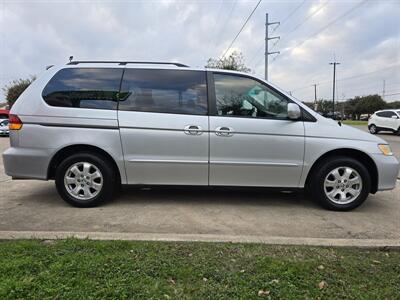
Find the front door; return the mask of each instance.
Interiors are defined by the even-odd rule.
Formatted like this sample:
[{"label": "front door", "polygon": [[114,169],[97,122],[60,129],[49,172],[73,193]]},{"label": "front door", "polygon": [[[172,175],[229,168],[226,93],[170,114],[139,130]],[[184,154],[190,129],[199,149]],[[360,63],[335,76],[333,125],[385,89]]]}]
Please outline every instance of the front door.
[{"label": "front door", "polygon": [[291,101],[287,97],[271,88],[262,82],[247,76],[218,72],[213,74],[214,89],[215,93],[214,115],[210,117],[210,185],[260,186],[279,187],[298,187],[303,165],[304,147],[304,126],[302,121],[292,121],[287,118],[287,104]]},{"label": "front door", "polygon": [[209,132],[207,110],[206,79],[205,71],[176,70],[126,69],[124,75],[121,88],[118,115],[122,145],[124,153],[126,171],[129,184],[162,184],[173,185],[177,184],[194,185],[208,185]]}]

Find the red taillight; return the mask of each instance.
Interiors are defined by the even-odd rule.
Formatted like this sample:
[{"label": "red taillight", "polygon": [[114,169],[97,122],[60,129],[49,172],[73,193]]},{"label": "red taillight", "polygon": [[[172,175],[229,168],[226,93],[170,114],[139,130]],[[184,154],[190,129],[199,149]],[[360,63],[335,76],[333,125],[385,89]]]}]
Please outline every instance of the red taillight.
[{"label": "red taillight", "polygon": [[10,114],[9,117],[9,129],[12,130],[20,130],[22,128],[23,124],[19,117],[16,115]]}]

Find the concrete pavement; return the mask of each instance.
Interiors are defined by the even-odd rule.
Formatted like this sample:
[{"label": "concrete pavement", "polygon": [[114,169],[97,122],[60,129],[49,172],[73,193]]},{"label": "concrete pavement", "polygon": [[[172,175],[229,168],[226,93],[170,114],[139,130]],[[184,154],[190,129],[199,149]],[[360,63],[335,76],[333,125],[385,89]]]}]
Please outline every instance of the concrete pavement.
[{"label": "concrete pavement", "polygon": [[[353,211],[345,213],[326,211],[301,194],[292,194],[273,192],[263,189],[220,189],[216,190],[202,189],[160,189],[142,190],[135,188],[126,188],[116,200],[99,208],[82,209],[71,207],[60,199],[52,182],[30,181],[11,181],[4,173],[2,162],[0,160],[0,238],[25,237],[34,236],[44,238],[64,237],[72,235],[111,239],[115,238],[130,239],[169,240],[235,241],[292,244],[383,246],[400,246],[400,183],[395,190],[371,195],[361,207]],[[392,148],[400,158],[400,137],[393,136]],[[8,138],[1,138],[0,145],[1,153],[8,145]]]}]

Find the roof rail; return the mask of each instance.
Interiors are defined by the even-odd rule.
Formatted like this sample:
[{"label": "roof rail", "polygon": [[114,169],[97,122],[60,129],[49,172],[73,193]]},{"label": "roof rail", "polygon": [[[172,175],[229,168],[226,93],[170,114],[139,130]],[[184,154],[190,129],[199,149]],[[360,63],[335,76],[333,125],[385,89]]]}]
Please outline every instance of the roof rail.
[{"label": "roof rail", "polygon": [[145,64],[164,65],[174,65],[178,67],[190,67],[181,63],[169,62],[161,62],[137,61],[72,61],[68,63],[66,64],[69,65],[77,65],[83,63],[112,63],[121,65],[132,64]]}]

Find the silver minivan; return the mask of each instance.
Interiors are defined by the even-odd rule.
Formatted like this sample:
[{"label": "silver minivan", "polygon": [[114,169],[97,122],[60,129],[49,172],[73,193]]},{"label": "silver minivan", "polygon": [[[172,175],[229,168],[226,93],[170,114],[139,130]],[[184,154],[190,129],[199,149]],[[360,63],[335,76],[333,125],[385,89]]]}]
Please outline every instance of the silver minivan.
[{"label": "silver minivan", "polygon": [[191,68],[178,63],[73,61],[65,65],[50,68],[37,78],[12,107],[10,116],[11,146],[3,155],[6,173],[16,179],[54,179],[58,192],[65,201],[78,207],[90,207],[110,199],[120,185],[159,185],[276,187],[284,189],[307,189],[320,204],[329,209],[345,211],[359,206],[371,192],[394,189],[399,169],[399,163],[384,140],[372,135],[323,117],[272,84],[248,74],[232,71]]}]

